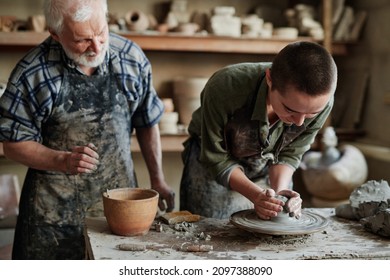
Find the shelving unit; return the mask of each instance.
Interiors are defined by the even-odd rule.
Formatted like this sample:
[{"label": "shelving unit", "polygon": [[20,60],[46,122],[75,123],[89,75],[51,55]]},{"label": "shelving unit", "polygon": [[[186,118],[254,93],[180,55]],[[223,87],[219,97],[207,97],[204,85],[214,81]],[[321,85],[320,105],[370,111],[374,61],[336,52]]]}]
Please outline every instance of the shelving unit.
[{"label": "shelving unit", "polygon": [[[124,36],[139,44],[142,49],[146,51],[189,52],[196,52],[203,53],[207,52],[216,53],[234,53],[257,54],[276,54],[285,46],[290,42],[299,40],[316,41],[309,37],[300,37],[295,40],[289,40],[277,38],[264,39],[260,38],[248,38],[242,37],[238,38],[232,37],[215,36],[211,35],[205,36],[200,35],[192,36],[187,36],[173,33],[165,34],[158,34],[120,33]],[[35,32],[24,31],[22,32],[0,32],[0,50],[5,51],[11,51],[28,49],[42,42],[45,38],[49,36],[48,32],[39,33]],[[333,55],[347,55],[347,45],[344,43],[333,43],[331,46]]]},{"label": "shelving unit", "polygon": [[[292,40],[281,39],[276,37],[268,39],[260,38],[228,37],[209,35],[199,35],[189,36],[178,33],[173,33],[161,34],[156,32],[138,33],[127,32],[121,34],[137,43],[145,51],[162,53],[166,52],[195,53],[245,54],[262,54],[271,55],[276,54],[285,46],[290,42],[300,40],[315,41],[312,37],[302,37]],[[48,32],[41,33],[24,31],[18,32],[0,32],[0,51],[4,52],[27,51],[40,43],[49,36]],[[321,2],[323,13],[323,23],[325,36],[323,41],[316,41],[323,44],[334,56],[342,56],[347,54],[348,50],[348,43],[332,42],[332,0],[322,0]],[[182,135],[161,135],[163,151],[176,152],[182,150],[182,142],[186,140],[187,134]],[[134,140],[132,149],[135,151],[140,151],[139,146],[134,136]]]}]

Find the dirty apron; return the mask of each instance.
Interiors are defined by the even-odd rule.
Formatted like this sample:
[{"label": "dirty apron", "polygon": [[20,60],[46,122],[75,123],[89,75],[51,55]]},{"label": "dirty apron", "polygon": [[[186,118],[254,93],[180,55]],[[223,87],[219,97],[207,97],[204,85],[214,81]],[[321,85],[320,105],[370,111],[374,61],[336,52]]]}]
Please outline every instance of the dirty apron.
[{"label": "dirty apron", "polygon": [[85,255],[85,247],[83,233],[84,220],[86,216],[103,216],[101,197],[102,192],[108,189],[122,187],[137,187],[130,150],[131,117],[132,105],[120,89],[119,83],[113,74],[90,76],[79,75],[65,72],[62,89],[52,111],[50,118],[44,125],[42,131],[43,145],[56,150],[70,151],[73,146],[93,143],[97,148],[100,163],[97,170],[91,174],[69,175],[57,172],[41,171],[32,169],[28,170],[22,192],[20,203],[20,211],[17,224],[13,249],[13,259],[82,259]]},{"label": "dirty apron", "polygon": [[[264,149],[270,145],[267,139],[263,144],[260,135],[260,121],[251,119],[259,88],[264,75],[259,81],[257,89],[252,96],[249,97],[245,105],[235,111],[228,121],[225,127],[225,145],[228,152],[244,169],[244,172],[249,179],[260,186],[268,186],[268,168],[269,164],[277,160],[278,155],[283,148],[290,143],[305,130],[304,126],[298,127],[294,125],[290,126],[285,126],[282,135],[278,140],[275,147],[271,153],[263,153]],[[200,139],[193,136],[188,140],[186,149],[188,149],[184,161],[184,168],[181,182],[180,195],[180,208],[203,216],[222,219],[229,218],[231,214],[241,210],[250,209],[254,208],[253,203],[237,192],[225,187],[217,182],[215,179],[199,161],[200,153]],[[272,135],[272,127],[269,134]]]}]

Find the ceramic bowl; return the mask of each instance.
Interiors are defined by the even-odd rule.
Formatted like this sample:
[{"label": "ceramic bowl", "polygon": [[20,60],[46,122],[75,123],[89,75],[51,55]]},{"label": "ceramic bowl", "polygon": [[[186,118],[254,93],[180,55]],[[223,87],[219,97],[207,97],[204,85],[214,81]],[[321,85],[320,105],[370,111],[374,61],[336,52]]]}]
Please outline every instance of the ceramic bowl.
[{"label": "ceramic bowl", "polygon": [[298,29],[293,27],[281,27],[279,28],[275,28],[273,31],[273,35],[281,39],[296,39],[298,36]]},{"label": "ceramic bowl", "polygon": [[108,190],[102,194],[103,200],[104,214],[110,229],[114,234],[124,236],[130,236],[143,235],[147,234],[153,222],[157,212],[159,193],[151,189],[133,188],[120,188],[116,189]]}]

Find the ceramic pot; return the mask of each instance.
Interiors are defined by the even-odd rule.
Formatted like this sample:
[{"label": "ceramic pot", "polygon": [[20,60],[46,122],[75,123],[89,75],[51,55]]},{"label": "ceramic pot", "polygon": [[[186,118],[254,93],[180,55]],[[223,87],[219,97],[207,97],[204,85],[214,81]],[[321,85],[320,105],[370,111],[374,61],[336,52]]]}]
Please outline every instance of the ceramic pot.
[{"label": "ceramic pot", "polygon": [[292,40],[297,39],[298,35],[298,29],[293,27],[279,27],[281,28],[277,28],[273,29],[273,35],[281,39],[290,39]]},{"label": "ceramic pot", "polygon": [[164,112],[166,113],[173,112],[174,110],[174,106],[173,99],[171,98],[163,98],[162,101],[164,105]]},{"label": "ceramic pot", "polygon": [[177,134],[178,132],[178,125],[177,127],[178,119],[178,113],[176,112],[164,112],[160,121],[159,126],[161,134]]},{"label": "ceramic pot", "polygon": [[37,32],[44,32],[46,28],[46,20],[44,15],[35,15],[28,17],[27,24],[27,29],[30,30]]},{"label": "ceramic pot", "polygon": [[302,165],[302,179],[307,190],[310,194],[318,199],[338,201],[342,201],[348,199],[353,190],[365,182],[368,176],[368,167],[364,156],[360,150],[351,145],[346,144],[340,147],[341,157],[338,161],[328,166],[308,167],[307,163],[313,159],[319,161],[320,159],[319,152],[309,152],[303,156]]},{"label": "ceramic pot", "polygon": [[115,235],[128,236],[145,235],[149,230],[153,222],[157,212],[159,193],[151,189],[133,188],[120,188],[116,189],[108,190],[102,194],[103,200],[104,214],[110,229]]},{"label": "ceramic pot", "polygon": [[200,107],[200,94],[204,87],[207,82],[208,78],[198,77],[176,77],[173,82],[173,94],[175,105],[179,114],[179,121],[182,125],[188,126],[192,118],[192,114],[196,109]]},{"label": "ceramic pot", "polygon": [[149,26],[149,17],[144,13],[140,11],[136,10],[134,11],[130,11],[125,15],[125,19],[127,27],[130,31],[136,31],[138,32],[147,30]]},{"label": "ceramic pot", "polygon": [[195,23],[182,23],[177,27],[177,31],[184,35],[192,35],[194,34],[199,30],[199,26]]}]

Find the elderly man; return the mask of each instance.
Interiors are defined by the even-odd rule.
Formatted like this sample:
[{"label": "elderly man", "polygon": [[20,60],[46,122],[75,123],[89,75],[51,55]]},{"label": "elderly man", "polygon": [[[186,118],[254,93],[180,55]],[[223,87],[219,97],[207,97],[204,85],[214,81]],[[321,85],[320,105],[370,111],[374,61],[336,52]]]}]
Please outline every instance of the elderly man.
[{"label": "elderly man", "polygon": [[151,65],[140,48],[132,41],[109,33],[106,19],[107,9],[107,0],[46,0],[45,5],[45,15],[51,36],[25,56],[12,72],[6,89],[0,101],[0,141],[4,142],[4,150],[6,157],[29,166],[22,192],[13,250],[13,259],[82,259],[84,254],[83,224],[86,216],[101,208],[101,194],[103,190],[121,187],[138,187],[130,151],[131,133],[135,129],[150,176],[151,185],[164,201],[159,205],[169,211],[174,208],[174,193],[164,180],[161,161],[161,145],[159,136],[158,123],[163,111],[163,106],[152,85]]}]

